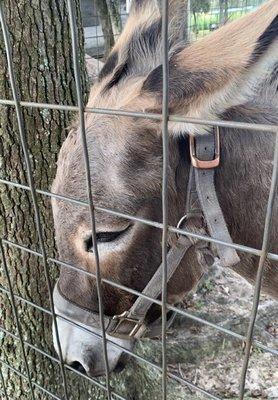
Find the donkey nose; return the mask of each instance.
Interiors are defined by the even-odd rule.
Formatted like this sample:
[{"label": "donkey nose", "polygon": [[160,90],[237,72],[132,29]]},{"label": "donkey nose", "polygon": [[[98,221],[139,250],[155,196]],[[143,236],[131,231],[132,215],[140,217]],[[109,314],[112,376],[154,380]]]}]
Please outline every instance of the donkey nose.
[{"label": "donkey nose", "polygon": [[129,356],[127,354],[123,353],[119,359],[117,365],[116,363],[116,368],[115,366],[114,371],[115,373],[119,373],[123,371],[124,370],[127,363],[129,359]]},{"label": "donkey nose", "polygon": [[85,369],[80,362],[76,361],[73,362],[69,365],[75,370],[81,373],[86,374],[86,370]]}]

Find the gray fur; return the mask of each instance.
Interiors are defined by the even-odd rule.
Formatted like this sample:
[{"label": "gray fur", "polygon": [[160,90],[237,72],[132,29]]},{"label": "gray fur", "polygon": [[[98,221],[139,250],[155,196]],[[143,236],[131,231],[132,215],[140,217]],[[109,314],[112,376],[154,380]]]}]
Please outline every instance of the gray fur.
[{"label": "gray fur", "polygon": [[[162,172],[162,145],[161,124],[147,119],[91,114],[86,114],[86,130],[93,196],[96,206],[105,208],[155,221],[162,222],[161,192]],[[216,170],[215,181],[221,207],[234,243],[261,249],[265,216],[273,166],[274,134],[222,128],[221,133],[221,166]],[[99,245],[102,277],[142,291],[161,262],[161,230],[97,209],[95,213],[97,232],[120,231],[131,225],[124,237],[113,243]],[[138,103],[144,110],[153,105],[153,93],[142,93],[141,88],[149,69],[155,68],[157,60],[150,48],[143,49],[144,42],[140,36],[140,27],[135,27],[135,36],[127,36],[133,43],[129,55],[125,45],[116,52],[96,89],[92,91],[92,106],[124,109],[126,96],[134,108]],[[58,250],[62,260],[94,273],[96,269],[94,256],[86,251],[86,244],[91,233],[90,217],[88,208],[57,199],[52,201]],[[80,129],[77,124],[72,130],[61,149],[53,191],[62,195],[87,201],[85,173]],[[182,130],[179,135],[170,135],[169,186],[169,224],[175,226],[184,214],[190,162],[187,131]],[[275,74],[270,70],[264,85],[255,86],[250,100],[227,110],[219,118],[229,120],[278,125],[278,107]],[[98,299],[95,280],[80,272],[62,268],[58,285],[65,296],[81,306],[98,311]],[[184,298],[199,282],[204,272],[204,266],[199,264],[194,247],[186,255],[168,285],[168,301],[173,304]],[[128,310],[136,297],[103,282],[102,287],[104,311],[105,315],[116,315]],[[278,299],[278,263],[266,261],[262,290]],[[259,258],[242,252],[240,256],[241,262],[233,268],[251,283],[255,282]],[[270,252],[278,253],[278,199],[276,195],[270,246]],[[188,96],[188,103],[202,87],[202,79]],[[148,316],[152,321],[161,311],[153,305]],[[175,74],[174,85],[179,86],[179,75]]]}]

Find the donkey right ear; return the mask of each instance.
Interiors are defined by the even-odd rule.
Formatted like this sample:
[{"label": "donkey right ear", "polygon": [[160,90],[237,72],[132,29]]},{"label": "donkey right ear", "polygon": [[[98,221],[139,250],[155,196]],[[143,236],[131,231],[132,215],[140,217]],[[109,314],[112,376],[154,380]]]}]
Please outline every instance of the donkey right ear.
[{"label": "donkey right ear", "polygon": [[[169,66],[169,106],[171,114],[180,114],[187,116],[204,119],[215,119],[230,107],[241,104],[249,98],[257,95],[256,91],[259,83],[263,82],[266,75],[278,62],[278,0],[270,0],[255,11],[221,28],[189,46],[185,47],[170,57]],[[141,95],[147,99],[151,110],[160,113],[161,109],[163,89],[162,66],[160,65],[149,74],[142,86]],[[184,125],[171,123],[171,129],[175,132],[185,131],[195,134],[205,132],[206,128],[192,125]]]},{"label": "donkey right ear", "polygon": [[[116,43],[99,76],[100,82],[107,77],[107,88],[109,89],[116,85],[121,81],[129,76],[145,76],[161,63],[162,41],[161,29],[162,25],[161,10],[161,0],[133,0],[129,17],[122,33]],[[186,6],[187,0],[169,0],[169,44],[170,52],[183,38],[183,32],[185,25],[187,8]]]}]

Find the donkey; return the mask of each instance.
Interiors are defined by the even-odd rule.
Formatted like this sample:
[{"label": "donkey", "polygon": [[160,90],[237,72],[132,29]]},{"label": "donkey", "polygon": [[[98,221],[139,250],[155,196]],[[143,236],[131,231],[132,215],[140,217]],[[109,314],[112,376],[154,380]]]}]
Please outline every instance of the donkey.
[{"label": "donkey", "polygon": [[[86,113],[85,119],[93,198],[98,208],[95,214],[98,247],[102,277],[127,286],[140,292],[145,288],[161,262],[161,229],[98,210],[103,207],[155,221],[162,222],[161,192],[162,188],[162,130],[160,121],[126,116],[116,116]],[[215,31],[197,42],[190,44],[182,43],[180,36],[182,22],[179,1],[170,0],[169,43],[169,113],[199,118],[274,124],[278,124],[277,80],[278,44],[278,0],[270,0],[255,11]],[[102,69],[97,83],[92,87],[88,103],[89,107],[158,113],[162,111],[163,80],[162,73],[162,21],[159,7],[155,1],[135,0],[125,28]],[[261,249],[264,223],[272,171],[275,138],[273,134],[238,129],[220,128],[221,164],[215,171],[215,186],[228,229],[234,242],[257,249]],[[88,272],[95,273],[96,268],[88,207],[56,198],[52,202],[58,251],[62,260]],[[212,129],[207,126],[191,123],[169,122],[170,153],[169,178],[169,223],[175,227],[184,213],[190,166],[189,147],[189,135],[204,135]],[[63,357],[66,362],[91,376],[101,376],[105,371],[102,350],[101,330],[97,325],[91,329],[95,335],[86,332],[58,317],[58,326]],[[54,193],[87,201],[85,172],[80,128],[76,122],[61,148],[56,177],[52,188]],[[58,283],[60,295],[67,299],[67,313],[77,307],[98,313],[98,298],[95,278],[64,266],[61,270]],[[204,266],[200,263],[194,245],[186,254],[168,285],[168,302],[172,304],[179,302],[198,284],[204,272]],[[103,308],[106,316],[118,315],[130,309],[137,296],[102,281]],[[109,340],[107,349],[109,370],[116,370],[122,353],[119,345],[127,349],[132,348],[132,341],[107,335]],[[240,261],[232,269],[254,284],[259,257],[241,252]],[[262,287],[264,292],[278,299],[278,263],[266,261]],[[269,251],[278,254],[278,199],[276,198]],[[160,315],[160,307],[153,305],[147,316],[149,323]]]}]

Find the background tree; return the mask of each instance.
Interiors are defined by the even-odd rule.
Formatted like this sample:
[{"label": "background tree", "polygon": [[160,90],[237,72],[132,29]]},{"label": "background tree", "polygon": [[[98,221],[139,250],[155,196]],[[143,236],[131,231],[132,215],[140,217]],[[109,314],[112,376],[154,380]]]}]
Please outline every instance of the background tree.
[{"label": "background tree", "polygon": [[110,52],[122,29],[122,24],[121,7],[120,9],[121,4],[120,0],[96,0],[97,11],[103,33],[104,45],[104,58],[106,58]]},{"label": "background tree", "polygon": [[113,29],[113,33],[116,40],[118,36],[121,32],[122,28],[122,21],[121,10],[120,5],[121,7],[120,0],[106,0],[112,25]]},{"label": "background tree", "polygon": [[209,12],[211,3],[210,0],[191,0],[191,11],[193,15],[194,21],[194,26],[193,31],[194,29],[195,33],[198,33],[198,27],[197,18],[197,14],[202,12],[205,13]]},{"label": "background tree", "polygon": [[114,46],[115,42],[113,27],[112,21],[111,19],[109,10],[108,5],[106,0],[96,0],[97,11],[100,22],[102,28],[104,43],[104,57],[106,58],[110,52],[111,48]]},{"label": "background tree", "polygon": [[224,25],[228,20],[228,14],[229,4],[229,0],[219,0],[220,15],[219,17],[220,25]]}]

